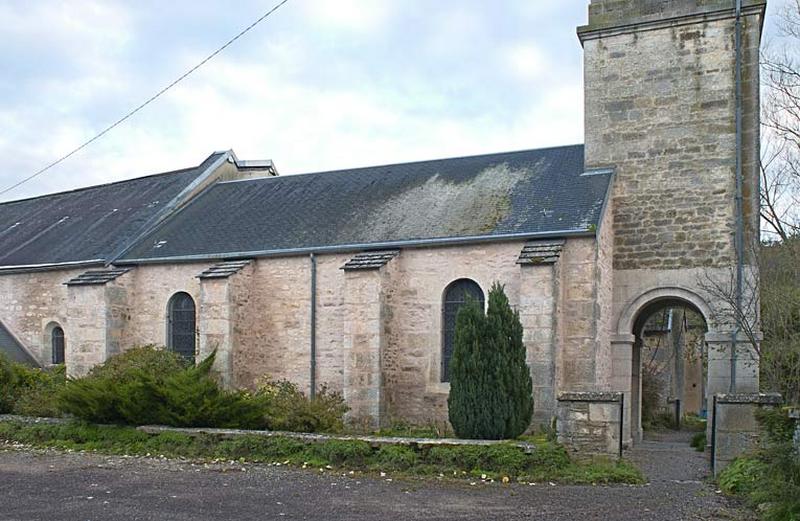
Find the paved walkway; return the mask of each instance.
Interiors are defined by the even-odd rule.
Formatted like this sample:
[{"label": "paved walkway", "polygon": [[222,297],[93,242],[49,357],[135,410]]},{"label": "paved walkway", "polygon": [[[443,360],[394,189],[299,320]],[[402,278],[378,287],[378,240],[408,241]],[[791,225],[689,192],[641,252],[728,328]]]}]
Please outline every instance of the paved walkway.
[{"label": "paved walkway", "polygon": [[231,464],[196,465],[183,461],[0,449],[0,519],[5,520],[239,520],[259,519],[356,520],[554,520],[726,520],[747,518],[703,480],[707,473],[704,455],[692,451],[683,439],[644,443],[629,455],[643,467],[652,482],[644,486],[591,487],[538,485],[478,485],[396,480],[345,475],[330,471],[324,473],[277,467]]}]

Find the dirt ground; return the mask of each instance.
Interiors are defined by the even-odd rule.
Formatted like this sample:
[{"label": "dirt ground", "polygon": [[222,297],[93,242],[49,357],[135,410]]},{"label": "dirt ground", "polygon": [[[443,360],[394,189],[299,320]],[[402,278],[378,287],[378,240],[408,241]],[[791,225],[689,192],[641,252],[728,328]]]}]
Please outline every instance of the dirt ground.
[{"label": "dirt ground", "polygon": [[707,464],[703,455],[692,451],[684,439],[668,438],[644,443],[628,455],[647,475],[651,483],[641,486],[554,486],[548,483],[521,485],[399,480],[390,476],[368,477],[329,470],[323,472],[271,466],[232,463],[204,464],[154,458],[133,458],[10,448],[0,449],[0,520],[245,520],[254,519],[359,520],[581,520],[723,520],[750,519],[748,513],[717,492],[707,479]]}]

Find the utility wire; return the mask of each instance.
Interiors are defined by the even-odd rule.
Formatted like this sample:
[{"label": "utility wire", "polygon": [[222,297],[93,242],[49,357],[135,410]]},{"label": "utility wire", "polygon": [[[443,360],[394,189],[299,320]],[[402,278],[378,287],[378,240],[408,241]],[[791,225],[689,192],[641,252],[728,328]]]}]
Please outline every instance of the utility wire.
[{"label": "utility wire", "polygon": [[272,14],[290,0],[282,0],[263,15],[237,34],[216,50],[186,72],[109,126],[65,155],[47,165],[31,175],[0,191],[0,195],[9,192],[44,173],[67,159],[100,138],[147,106],[212,59]]}]

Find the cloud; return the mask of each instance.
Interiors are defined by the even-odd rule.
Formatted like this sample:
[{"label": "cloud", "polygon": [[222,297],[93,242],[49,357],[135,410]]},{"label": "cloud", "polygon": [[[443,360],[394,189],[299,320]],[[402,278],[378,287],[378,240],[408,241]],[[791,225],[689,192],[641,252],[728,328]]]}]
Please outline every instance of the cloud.
[{"label": "cloud", "polygon": [[[288,5],[146,109],[68,161],[0,199],[15,198],[197,165],[214,150],[232,148],[244,159],[272,158],[284,174],[502,151],[577,142],[581,137],[580,52],[572,28],[585,18],[584,6],[559,7],[561,23],[570,27],[546,38],[531,34],[531,18],[542,14],[525,7],[526,0],[511,1],[501,9],[478,0],[428,2],[303,0]],[[187,0],[176,0],[157,12],[154,0],[137,3],[59,2],[40,0],[23,9],[0,2],[0,16],[8,16],[13,27],[0,27],[0,37],[16,51],[0,53],[0,65],[14,73],[14,84],[0,78],[0,152],[7,159],[0,171],[0,189],[29,174],[95,134],[192,65],[243,27],[242,13],[264,12],[262,2],[245,0],[234,13],[223,2],[204,4],[195,10]]]},{"label": "cloud", "polygon": [[536,43],[516,43],[506,48],[501,51],[501,59],[508,68],[510,72],[518,78],[524,81],[533,81],[538,80],[545,76],[550,68],[546,55]]},{"label": "cloud", "polygon": [[301,7],[307,20],[316,27],[324,30],[370,32],[376,32],[382,30],[391,20],[396,8],[394,3],[387,0],[304,0]]}]

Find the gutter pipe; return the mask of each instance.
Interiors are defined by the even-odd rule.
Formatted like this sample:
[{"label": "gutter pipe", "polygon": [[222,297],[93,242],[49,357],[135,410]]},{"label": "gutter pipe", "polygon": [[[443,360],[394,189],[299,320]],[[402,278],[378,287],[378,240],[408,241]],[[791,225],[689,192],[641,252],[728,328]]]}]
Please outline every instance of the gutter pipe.
[{"label": "gutter pipe", "polygon": [[310,386],[309,395],[311,399],[314,399],[316,394],[316,292],[317,262],[315,253],[310,253],[309,257],[310,261]]},{"label": "gutter pipe", "polygon": [[742,41],[741,0],[735,0],[736,17],[735,22],[735,83],[736,169],[735,179],[736,183],[735,205],[736,233],[735,239],[736,257],[736,286],[735,290],[736,322],[731,344],[730,369],[730,393],[736,393],[736,370],[738,337],[742,327],[742,312],[744,265],[744,224],[743,201],[742,132]]}]

